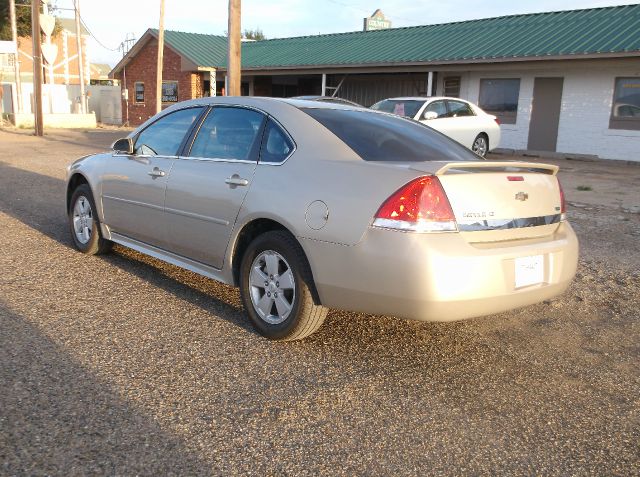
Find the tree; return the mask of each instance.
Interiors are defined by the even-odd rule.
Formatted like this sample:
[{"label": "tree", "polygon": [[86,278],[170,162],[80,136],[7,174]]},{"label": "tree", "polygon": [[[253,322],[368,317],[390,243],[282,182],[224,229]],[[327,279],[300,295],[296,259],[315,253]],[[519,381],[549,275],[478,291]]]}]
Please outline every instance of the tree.
[{"label": "tree", "polygon": [[[31,0],[15,0],[16,8],[16,17],[17,33],[18,37],[30,37],[32,32],[31,29]],[[9,7],[10,3],[9,0],[0,0],[0,40],[5,40],[9,41],[12,39]],[[54,36],[62,29],[56,19],[56,25],[53,34]]]},{"label": "tree", "polygon": [[255,30],[247,29],[246,28],[242,34],[242,38],[250,40],[265,40],[266,38],[263,32],[260,28],[256,28]]}]

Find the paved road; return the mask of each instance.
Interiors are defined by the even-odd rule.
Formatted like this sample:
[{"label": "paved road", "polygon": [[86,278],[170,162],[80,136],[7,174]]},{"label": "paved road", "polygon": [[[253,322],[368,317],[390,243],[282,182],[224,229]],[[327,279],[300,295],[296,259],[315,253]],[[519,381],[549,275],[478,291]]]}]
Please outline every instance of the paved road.
[{"label": "paved road", "polygon": [[[113,254],[99,258],[82,256],[71,248],[64,214],[64,166],[72,160],[114,140],[119,132],[58,133],[39,139],[14,131],[0,131],[0,440],[0,475],[116,475],[473,475],[494,473],[556,475],[637,475],[640,471],[640,328],[640,215],[623,211],[619,204],[605,205],[589,199],[569,209],[584,248],[578,276],[569,291],[559,299],[507,313],[459,323],[431,324],[333,311],[322,329],[307,341],[282,344],[263,340],[248,327],[236,290],[118,247]],[[640,168],[628,166],[615,176],[640,191]],[[573,163],[572,175],[594,165]]]}]

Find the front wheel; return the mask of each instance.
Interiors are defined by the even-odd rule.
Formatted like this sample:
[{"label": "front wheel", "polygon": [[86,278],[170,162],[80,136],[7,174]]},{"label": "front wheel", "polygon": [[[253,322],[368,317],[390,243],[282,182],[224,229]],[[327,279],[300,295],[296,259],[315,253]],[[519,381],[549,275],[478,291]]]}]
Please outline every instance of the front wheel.
[{"label": "front wheel", "polygon": [[102,254],[108,252],[112,246],[112,242],[103,238],[102,235],[96,213],[96,209],[90,187],[86,184],[82,184],[74,190],[71,199],[68,215],[72,238],[75,246],[78,250],[86,254],[93,255]]},{"label": "front wheel", "polygon": [[310,268],[303,250],[291,235],[283,231],[272,231],[259,236],[249,246],[242,259],[240,271],[240,291],[243,304],[253,324],[261,334],[270,339],[279,340],[295,340],[302,339],[316,331],[323,323],[328,310],[315,302],[312,291],[314,286]]},{"label": "front wheel", "polygon": [[478,155],[484,158],[486,156],[489,147],[488,138],[483,132],[476,137],[472,146],[472,151]]}]

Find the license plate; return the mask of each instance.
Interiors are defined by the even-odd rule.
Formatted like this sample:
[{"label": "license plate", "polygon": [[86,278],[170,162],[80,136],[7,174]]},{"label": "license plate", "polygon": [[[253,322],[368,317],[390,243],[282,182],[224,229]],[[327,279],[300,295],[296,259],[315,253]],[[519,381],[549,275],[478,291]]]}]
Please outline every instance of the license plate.
[{"label": "license plate", "polygon": [[537,255],[535,256],[520,257],[515,259],[515,288],[519,288],[543,282],[543,274],[544,270],[543,255]]}]

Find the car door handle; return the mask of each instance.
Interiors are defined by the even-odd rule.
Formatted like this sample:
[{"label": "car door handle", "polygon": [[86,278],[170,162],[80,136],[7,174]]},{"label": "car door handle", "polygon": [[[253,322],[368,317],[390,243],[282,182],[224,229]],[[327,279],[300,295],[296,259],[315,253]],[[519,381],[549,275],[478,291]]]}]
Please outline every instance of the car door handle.
[{"label": "car door handle", "polygon": [[166,175],[165,171],[158,169],[160,168],[154,167],[153,170],[148,172],[148,176],[149,175],[153,177],[163,177]]},{"label": "car door handle", "polygon": [[247,186],[250,182],[246,179],[240,178],[239,176],[234,174],[233,176],[226,179],[224,183],[234,186]]}]

